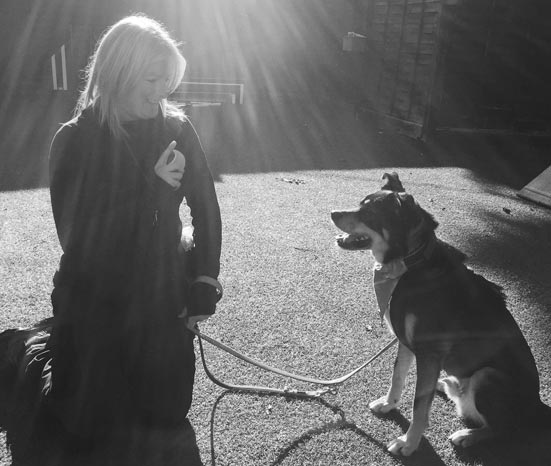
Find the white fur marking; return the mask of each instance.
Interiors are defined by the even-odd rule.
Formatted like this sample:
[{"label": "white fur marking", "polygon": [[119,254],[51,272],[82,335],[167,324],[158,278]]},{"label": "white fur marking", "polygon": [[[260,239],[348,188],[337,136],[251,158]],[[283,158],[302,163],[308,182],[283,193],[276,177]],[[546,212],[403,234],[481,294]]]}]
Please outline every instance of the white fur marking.
[{"label": "white fur marking", "polygon": [[384,314],[384,320],[387,326],[387,327],[392,335],[396,336],[390,318],[390,306],[387,306],[387,307]]},{"label": "white fur marking", "polygon": [[474,423],[478,426],[488,426],[484,417],[477,409],[475,403],[475,390],[476,378],[479,373],[477,372],[470,378],[465,378],[459,379],[453,376],[446,377],[439,380],[443,385],[444,390],[449,399],[454,402],[457,413],[461,418],[468,420]]},{"label": "white fur marking", "polygon": [[415,325],[417,319],[415,315],[411,314],[407,314],[404,321],[405,333],[405,337],[407,341],[413,341],[413,333]]}]

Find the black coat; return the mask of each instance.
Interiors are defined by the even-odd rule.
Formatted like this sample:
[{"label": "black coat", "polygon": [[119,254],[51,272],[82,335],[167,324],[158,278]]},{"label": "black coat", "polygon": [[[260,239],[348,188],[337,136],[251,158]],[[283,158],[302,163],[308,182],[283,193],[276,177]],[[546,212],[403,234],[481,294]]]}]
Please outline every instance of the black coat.
[{"label": "black coat", "polygon": [[[100,126],[94,112],[88,109],[80,117],[63,126],[54,137],[50,154],[51,201],[58,234],[64,253],[60,266],[58,281],[67,283],[82,284],[87,288],[93,283],[102,294],[136,292],[135,283],[148,282],[176,257],[181,231],[179,209],[184,196],[191,211],[194,229],[196,274],[217,278],[219,271],[221,232],[220,214],[213,183],[200,142],[190,122],[160,116],[155,119],[132,122],[124,126],[129,134],[128,142],[114,140],[106,126]],[[177,141],[176,149],[185,154],[186,166],[181,188],[176,191],[154,174],[153,168],[160,154],[173,139]]]},{"label": "black coat", "polygon": [[[194,228],[193,274],[218,278],[221,242],[221,221],[213,180],[197,135],[190,122],[160,115],[154,119],[125,123],[128,139],[122,141],[114,138],[106,125],[101,125],[95,111],[87,109],[76,119],[64,125],[54,137],[50,154],[51,202],[56,226],[63,253],[54,281],[52,300],[55,318],[49,345],[52,352],[51,404],[69,429],[82,434],[90,433],[132,413],[155,422],[182,421],[190,405],[194,373],[193,339],[178,316],[186,302],[186,269],[190,269],[190,258],[179,247],[182,226],[179,213],[184,197],[190,209]],[[154,173],[154,164],[172,139],[177,141],[176,149],[185,154],[186,166],[181,188],[175,190]]]}]

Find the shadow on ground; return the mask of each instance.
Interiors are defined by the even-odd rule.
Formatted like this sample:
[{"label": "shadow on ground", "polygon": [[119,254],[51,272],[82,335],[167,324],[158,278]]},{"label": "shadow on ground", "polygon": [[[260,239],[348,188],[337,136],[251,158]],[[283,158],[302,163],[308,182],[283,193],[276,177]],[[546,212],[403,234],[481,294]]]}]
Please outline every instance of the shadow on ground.
[{"label": "shadow on ground", "polygon": [[[304,457],[304,450],[308,450],[308,444],[313,443],[327,435],[334,435],[341,432],[347,432],[360,439],[365,451],[360,452],[356,451],[352,457],[361,458],[384,458],[385,465],[388,462],[394,463],[395,458],[386,450],[386,445],[352,421],[347,419],[345,412],[338,406],[329,402],[322,398],[301,398],[301,403],[315,403],[319,409],[333,413],[333,420],[305,430],[298,436],[288,443],[284,443],[275,454],[275,459],[269,461],[269,466],[280,466],[286,464],[289,460],[293,465]],[[218,458],[216,451],[216,441],[223,443],[224,429],[220,427],[226,423],[226,419],[217,419],[217,410],[221,401],[231,392],[225,391],[217,399],[212,408],[210,426],[211,433],[210,437],[211,459],[212,466],[216,466],[219,459],[221,464],[227,464],[224,458]],[[401,458],[400,462],[406,466],[445,466],[445,464],[427,441],[423,439],[420,449],[411,458]],[[403,417],[394,411],[389,417],[399,419],[398,423],[406,429],[409,424]],[[265,394],[259,395],[251,395],[268,399],[281,396]],[[325,462],[320,464],[330,464],[327,456]],[[329,456],[329,451],[324,453]],[[346,464],[350,464],[350,458]]]},{"label": "shadow on ground", "polygon": [[[517,136],[496,136],[459,134],[435,135],[425,142],[374,128],[355,118],[353,104],[339,97],[306,99],[290,95],[272,97],[252,97],[242,105],[227,105],[220,107],[200,107],[192,109],[190,113],[205,147],[213,173],[218,178],[227,173],[259,173],[277,171],[363,169],[386,167],[463,167],[471,169],[485,179],[519,189],[547,167],[551,162],[551,154],[548,150],[548,140]],[[48,183],[48,152],[51,139],[61,122],[69,120],[76,96],[68,93],[57,92],[46,96],[14,99],[2,107],[4,133],[0,142],[0,190],[4,191],[45,187]]]},{"label": "shadow on ground", "polygon": [[342,100],[323,100],[316,103],[281,97],[277,102],[271,100],[257,101],[255,105],[229,106],[217,109],[211,107],[194,109],[191,114],[207,151],[213,172],[218,176],[228,173],[249,173],[278,171],[364,169],[391,167],[425,168],[432,167],[459,167],[471,169],[484,179],[519,189],[547,167],[551,162],[548,139],[523,136],[499,136],[468,134],[435,134],[425,142],[374,128],[355,118],[353,105]]},{"label": "shadow on ground", "polygon": [[[334,441],[336,437],[344,432],[361,441],[355,441],[350,446],[353,450],[349,450],[346,464],[351,464],[351,458],[366,464],[401,464],[405,466],[443,466],[447,465],[427,439],[423,438],[418,450],[408,457],[397,457],[390,454],[381,440],[371,434],[352,420],[347,419],[345,412],[337,405],[322,399],[302,399],[301,403],[314,403],[321,411],[325,410],[333,413],[333,420],[303,430],[290,441],[282,442],[272,453],[264,451],[261,454],[273,457],[266,464],[277,466],[288,464],[300,464],[304,461],[314,461],[316,457],[320,464],[334,464],[330,461],[340,461],[339,456],[331,458],[331,451],[320,454],[319,447],[330,438]],[[523,464],[534,466],[548,466],[551,462],[551,446],[548,441],[551,432],[529,433],[522,436],[484,442],[469,448],[454,447],[454,454],[462,464],[480,464],[486,466],[517,466]],[[211,410],[210,423],[210,465],[233,464],[234,457],[227,458],[223,455],[233,450],[225,437],[229,420],[224,413],[217,413],[220,404],[230,392],[226,391],[218,396]],[[375,416],[396,425],[404,434],[411,424],[397,409],[384,416]],[[274,399],[274,395],[256,395],[251,396],[268,400]],[[252,459],[247,457],[246,464],[252,464]],[[333,449],[340,442],[332,443]],[[259,431],[258,436],[268,434]],[[238,431],[242,427],[234,426]]]}]

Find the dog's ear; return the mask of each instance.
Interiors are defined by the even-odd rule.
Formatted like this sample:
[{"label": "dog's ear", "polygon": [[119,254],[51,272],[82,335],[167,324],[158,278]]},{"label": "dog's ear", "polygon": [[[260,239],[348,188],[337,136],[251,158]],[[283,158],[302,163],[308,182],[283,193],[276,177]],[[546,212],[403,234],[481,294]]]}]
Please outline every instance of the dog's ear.
[{"label": "dog's ear", "polygon": [[382,177],[385,183],[381,188],[381,190],[388,190],[396,192],[406,192],[396,172],[392,172],[390,173],[384,173],[383,177]]},{"label": "dog's ear", "polygon": [[392,214],[385,219],[385,227],[390,234],[388,241],[390,247],[385,256],[385,262],[394,259],[403,257],[407,254],[409,246],[408,242],[414,229],[420,228],[417,234],[421,238],[425,237],[437,228],[438,224],[432,215],[421,207],[410,194],[404,193],[388,194],[388,212]]},{"label": "dog's ear", "polygon": [[407,194],[399,194],[402,206],[402,219],[404,223],[404,230],[409,230],[422,223],[426,231],[433,231],[437,228],[438,224],[434,217],[417,203],[411,195]]},{"label": "dog's ear", "polygon": [[388,195],[385,199],[386,203],[386,214],[383,218],[383,228],[388,232],[388,236],[387,240],[389,247],[385,255],[384,262],[403,257],[407,254],[407,235],[408,231],[404,224],[403,214],[405,209],[403,207],[405,198],[409,200],[411,196],[404,194],[393,193]]}]

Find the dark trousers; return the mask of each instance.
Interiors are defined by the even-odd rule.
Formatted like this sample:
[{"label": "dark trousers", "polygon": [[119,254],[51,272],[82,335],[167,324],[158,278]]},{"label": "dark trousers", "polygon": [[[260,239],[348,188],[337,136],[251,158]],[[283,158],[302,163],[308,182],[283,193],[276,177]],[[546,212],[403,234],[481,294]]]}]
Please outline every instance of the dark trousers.
[{"label": "dark trousers", "polygon": [[195,368],[195,358],[192,333],[185,328],[184,322],[176,317],[175,312],[165,312],[170,302],[147,300],[141,302],[101,299],[85,291],[59,286],[52,294],[55,318],[48,345],[51,353],[51,389],[48,395],[48,403],[69,432],[85,437],[107,432],[133,422],[164,426],[173,426],[183,423],[191,406]]}]

